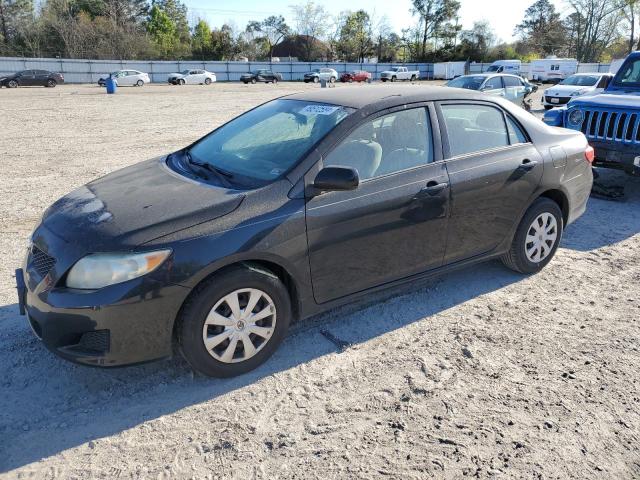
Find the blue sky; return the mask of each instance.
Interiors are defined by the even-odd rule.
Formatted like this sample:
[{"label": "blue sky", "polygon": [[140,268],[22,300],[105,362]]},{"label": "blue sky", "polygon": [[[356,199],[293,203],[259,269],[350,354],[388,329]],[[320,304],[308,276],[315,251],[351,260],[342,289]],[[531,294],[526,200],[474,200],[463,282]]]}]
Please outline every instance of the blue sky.
[{"label": "blue sky", "polygon": [[[207,19],[211,25],[218,26],[230,21],[243,29],[248,20],[259,20],[269,15],[278,14],[284,15],[288,22],[292,23],[291,12],[289,6],[304,1],[286,0],[271,0],[267,1],[251,0],[185,0],[193,16]],[[511,42],[514,27],[522,18],[525,10],[535,0],[461,0],[461,21],[465,29],[471,27],[474,21],[487,19],[500,39]],[[377,17],[386,16],[392,26],[397,32],[415,23],[416,19],[411,17],[410,11],[411,5],[410,0],[324,0],[320,1],[330,13],[336,14],[344,10],[357,10],[361,8],[374,13]],[[561,12],[566,8],[562,0],[551,0]]]}]

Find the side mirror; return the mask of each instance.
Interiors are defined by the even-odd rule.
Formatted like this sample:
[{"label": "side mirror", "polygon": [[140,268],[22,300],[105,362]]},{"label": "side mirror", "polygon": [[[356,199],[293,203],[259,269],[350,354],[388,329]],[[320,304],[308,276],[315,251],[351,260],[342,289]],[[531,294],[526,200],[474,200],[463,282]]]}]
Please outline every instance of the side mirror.
[{"label": "side mirror", "polygon": [[347,191],[356,189],[359,185],[359,176],[357,170],[351,167],[333,166],[329,166],[323,168],[315,177],[313,187],[318,191]]}]

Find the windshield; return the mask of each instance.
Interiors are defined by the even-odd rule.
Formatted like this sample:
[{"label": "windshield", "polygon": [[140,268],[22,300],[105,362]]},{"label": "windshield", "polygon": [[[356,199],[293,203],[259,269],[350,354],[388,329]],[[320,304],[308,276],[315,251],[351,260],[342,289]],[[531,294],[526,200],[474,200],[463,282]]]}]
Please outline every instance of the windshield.
[{"label": "windshield", "polygon": [[182,75],[188,75],[190,72],[190,70],[184,70],[180,72]]},{"label": "windshield", "polygon": [[266,184],[285,173],[298,162],[305,153],[354,110],[347,107],[296,100],[281,99],[272,101],[254,109],[224,125],[199,141],[189,150],[194,162],[208,164],[227,173],[231,176],[248,178],[251,183]]},{"label": "windshield", "polygon": [[487,77],[481,76],[463,76],[452,80],[447,83],[446,86],[451,87],[458,88],[462,88],[474,90],[478,90],[486,78]]},{"label": "windshield", "polygon": [[615,76],[612,82],[614,86],[622,87],[627,86],[633,86],[637,87],[640,83],[640,58],[635,58],[624,63],[623,65]]},{"label": "windshield", "polygon": [[573,75],[560,82],[560,85],[581,86],[594,86],[598,82],[599,78],[598,76],[584,75]]},{"label": "windshield", "polygon": [[489,67],[487,71],[490,72],[497,72],[500,68],[502,66],[497,65],[493,65]]}]

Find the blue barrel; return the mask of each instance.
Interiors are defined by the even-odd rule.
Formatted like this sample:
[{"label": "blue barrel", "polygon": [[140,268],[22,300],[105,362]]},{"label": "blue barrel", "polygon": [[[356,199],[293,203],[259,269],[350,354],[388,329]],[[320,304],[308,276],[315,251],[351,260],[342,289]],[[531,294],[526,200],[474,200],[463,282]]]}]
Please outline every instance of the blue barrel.
[{"label": "blue barrel", "polygon": [[108,77],[105,82],[107,94],[115,94],[117,90],[117,84],[115,80],[111,77]]}]

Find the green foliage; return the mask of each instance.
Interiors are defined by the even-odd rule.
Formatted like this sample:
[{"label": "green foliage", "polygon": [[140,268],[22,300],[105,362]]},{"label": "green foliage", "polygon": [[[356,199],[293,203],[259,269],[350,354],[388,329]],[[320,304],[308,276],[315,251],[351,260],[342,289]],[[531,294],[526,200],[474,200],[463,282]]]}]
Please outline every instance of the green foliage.
[{"label": "green foliage", "polygon": [[371,19],[368,13],[362,9],[355,12],[349,12],[346,16],[344,23],[341,28],[337,48],[338,52],[343,56],[346,61],[357,62],[362,62],[373,53],[373,47]]},{"label": "green foliage", "polygon": [[211,57],[212,53],[212,33],[208,23],[204,20],[200,19],[194,28],[191,43],[192,50],[194,58],[198,58],[207,59]]}]

